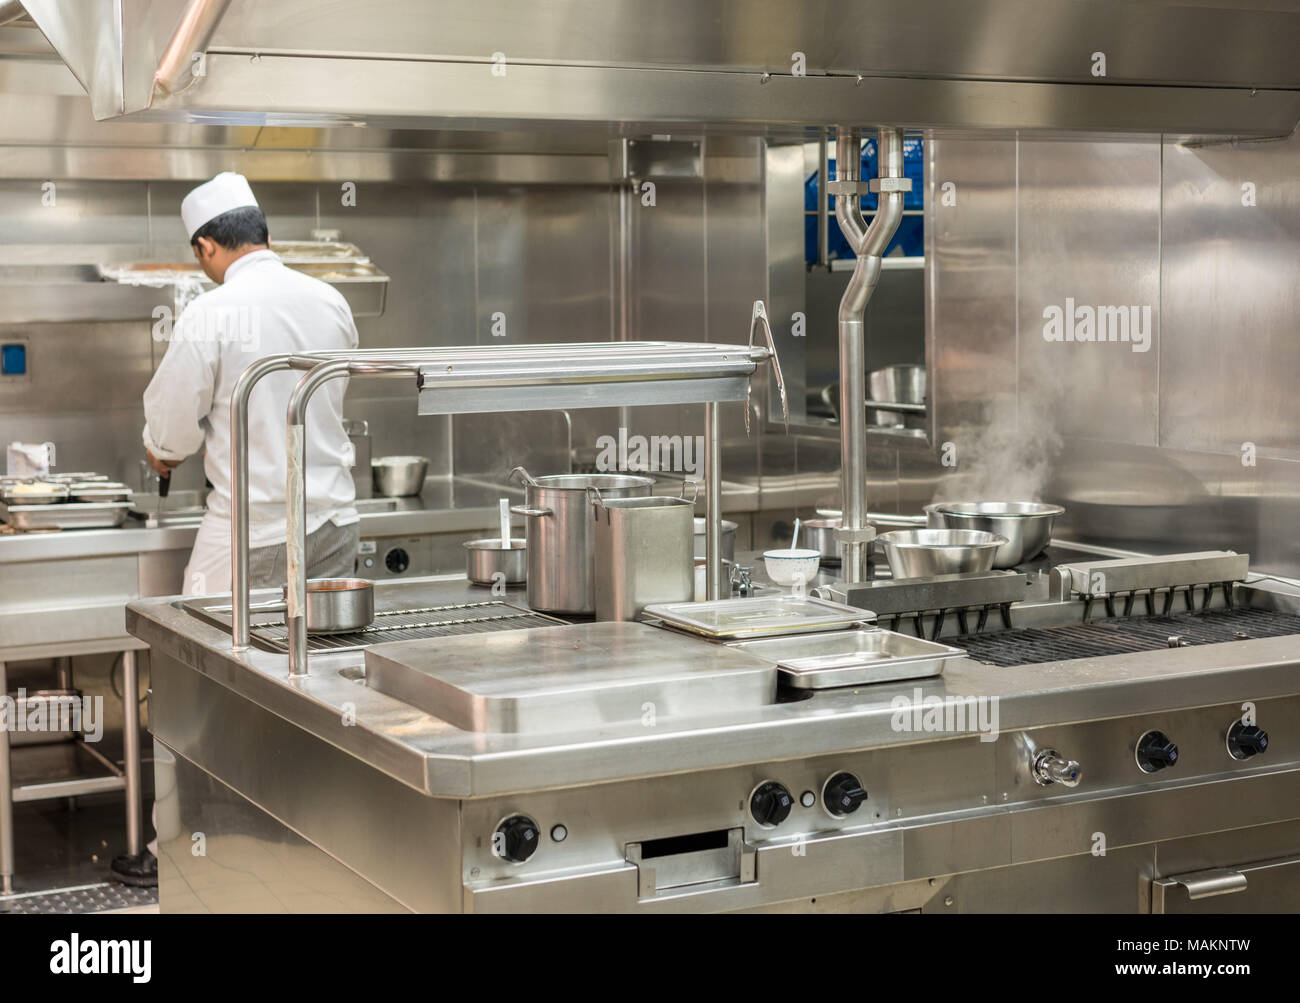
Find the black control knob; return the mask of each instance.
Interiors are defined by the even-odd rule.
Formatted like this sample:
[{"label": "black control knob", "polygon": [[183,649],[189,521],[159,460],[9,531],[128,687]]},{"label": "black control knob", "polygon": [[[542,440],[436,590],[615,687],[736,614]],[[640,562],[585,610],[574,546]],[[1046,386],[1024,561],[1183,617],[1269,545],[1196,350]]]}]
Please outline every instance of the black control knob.
[{"label": "black control knob", "polygon": [[867,792],[862,786],[857,777],[847,772],[841,772],[834,775],[827,781],[823,796],[826,809],[834,816],[843,817],[855,812],[868,796]]},{"label": "black control knob", "polygon": [[1143,772],[1152,773],[1174,765],[1178,762],[1179,753],[1177,745],[1163,733],[1159,731],[1150,731],[1143,735],[1139,741],[1136,750],[1136,756],[1139,767]]},{"label": "black control knob", "polygon": [[493,851],[500,857],[512,863],[522,863],[531,857],[537,849],[540,841],[540,830],[536,823],[526,816],[517,815],[506,819],[498,827],[493,837]]},{"label": "black control knob", "polygon": [[406,571],[410,564],[410,560],[408,552],[399,546],[388,551],[385,557],[385,564],[390,573],[396,574],[400,574]]},{"label": "black control knob", "polygon": [[781,784],[773,781],[767,781],[757,787],[750,798],[750,811],[756,821],[765,826],[778,826],[790,815],[794,800],[789,790]]},{"label": "black control knob", "polygon": [[1227,736],[1227,744],[1230,755],[1235,759],[1244,760],[1263,752],[1268,748],[1268,733],[1256,725],[1247,725],[1238,720],[1229,730]]}]

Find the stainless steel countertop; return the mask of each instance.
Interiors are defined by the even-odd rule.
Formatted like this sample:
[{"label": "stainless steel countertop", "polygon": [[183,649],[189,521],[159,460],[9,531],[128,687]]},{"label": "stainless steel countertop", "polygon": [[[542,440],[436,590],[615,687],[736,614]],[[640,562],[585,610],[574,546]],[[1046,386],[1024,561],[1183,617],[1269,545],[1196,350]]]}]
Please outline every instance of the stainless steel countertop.
[{"label": "stainless steel countertop", "polygon": [[[723,708],[690,718],[658,718],[651,727],[636,722],[535,735],[467,732],[364,685],[364,653],[312,654],[309,677],[289,681],[286,656],[252,650],[232,654],[228,634],[185,613],[174,599],[132,601],[127,608],[127,629],[164,657],[177,660],[391,776],[433,796],[460,798],[575,785],[944,739],[943,735],[902,732],[892,727],[894,697],[997,697],[1000,731],[1300,693],[1300,647],[1293,636],[1003,668],[962,660],[942,678],[818,692],[809,699],[742,710]],[[443,577],[377,584],[377,589],[403,588],[410,602],[429,605],[474,600],[484,594],[461,578]],[[344,707],[354,708],[355,723],[345,724]]]},{"label": "stainless steel countertop", "polygon": [[[360,500],[362,536],[415,535],[429,533],[469,533],[496,528],[498,517],[497,500],[504,496],[522,500],[522,493],[517,486],[506,487],[472,479],[437,477],[427,479],[419,497]],[[191,549],[198,528],[199,516],[168,517],[164,511],[163,526],[149,528],[141,520],[131,519],[122,528],[98,530],[72,530],[60,532],[0,535],[0,564]],[[723,490],[724,509],[727,513],[756,511],[758,507],[758,488],[724,481]],[[384,502],[394,503],[391,509],[376,511],[373,507]]]}]

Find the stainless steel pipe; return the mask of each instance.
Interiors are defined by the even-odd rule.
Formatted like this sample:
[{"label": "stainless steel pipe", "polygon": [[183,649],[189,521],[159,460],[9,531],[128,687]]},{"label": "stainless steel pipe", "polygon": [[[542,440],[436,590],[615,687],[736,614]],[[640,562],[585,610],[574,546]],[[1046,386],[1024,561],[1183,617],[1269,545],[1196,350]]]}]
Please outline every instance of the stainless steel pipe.
[{"label": "stainless steel pipe", "polygon": [[195,56],[205,52],[231,0],[191,0],[164,51],[155,74],[154,82],[157,89],[167,95],[183,90],[194,82]]},{"label": "stainless steel pipe", "polygon": [[706,403],[705,416],[705,438],[706,442],[705,463],[706,503],[706,599],[713,600],[723,597],[721,546],[721,486],[720,477],[721,455],[720,406],[717,402]]},{"label": "stainless steel pipe", "polygon": [[843,527],[838,532],[844,582],[857,583],[867,578],[867,558],[872,534],[866,517],[868,505],[866,483],[865,309],[879,281],[882,256],[902,218],[904,192],[911,186],[903,178],[903,129],[881,127],[878,139],[880,171],[878,209],[868,228],[861,207],[861,196],[867,190],[860,179],[861,131],[842,127],[837,133],[836,182],[834,188],[836,220],[857,256],[856,265],[841,301],[838,314]]},{"label": "stainless steel pipe", "polygon": [[257,382],[270,373],[290,368],[293,355],[282,354],[264,358],[248,367],[237,380],[232,396],[231,417],[231,495],[231,529],[232,649],[245,650],[249,645],[249,512],[248,429],[247,411],[250,394]]},{"label": "stainless steel pipe", "polygon": [[131,648],[123,652],[123,744],[124,762],[123,766],[127,853],[132,856],[138,855],[143,848],[142,825],[142,805],[139,679],[137,652]]},{"label": "stainless steel pipe", "polygon": [[[12,880],[14,869],[14,830],[9,729],[14,726],[6,720],[6,728],[0,731],[0,895],[10,895],[13,891]],[[0,698],[7,694],[7,675],[5,662],[0,659]]]},{"label": "stainless steel pipe", "polygon": [[[231,532],[232,650],[243,650],[249,647],[249,593],[248,570],[249,537],[248,404],[253,387],[268,374],[289,369],[310,370],[324,361],[334,359],[357,359],[358,353],[339,350],[297,355],[285,354],[269,356],[250,365],[241,375],[232,394],[231,419],[231,479],[232,491]],[[364,357],[377,363],[412,364],[410,349],[368,350]]]},{"label": "stainless steel pipe", "polygon": [[318,388],[333,379],[355,375],[412,376],[411,367],[395,364],[356,362],[345,358],[321,362],[302,376],[292,393],[287,410],[286,423],[286,539],[287,583],[285,592],[290,678],[308,674],[307,655],[306,476],[305,414],[311,397]]}]

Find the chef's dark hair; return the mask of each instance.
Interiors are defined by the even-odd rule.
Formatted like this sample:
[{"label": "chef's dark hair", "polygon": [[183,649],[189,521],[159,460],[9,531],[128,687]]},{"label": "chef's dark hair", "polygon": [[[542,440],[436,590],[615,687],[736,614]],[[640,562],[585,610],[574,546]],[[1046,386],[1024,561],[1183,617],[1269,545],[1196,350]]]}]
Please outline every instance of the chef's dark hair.
[{"label": "chef's dark hair", "polygon": [[191,245],[196,247],[199,237],[206,237],[228,250],[235,250],[246,245],[267,245],[269,237],[268,226],[264,215],[259,207],[249,206],[228,211],[212,219],[199,228],[191,238]]}]

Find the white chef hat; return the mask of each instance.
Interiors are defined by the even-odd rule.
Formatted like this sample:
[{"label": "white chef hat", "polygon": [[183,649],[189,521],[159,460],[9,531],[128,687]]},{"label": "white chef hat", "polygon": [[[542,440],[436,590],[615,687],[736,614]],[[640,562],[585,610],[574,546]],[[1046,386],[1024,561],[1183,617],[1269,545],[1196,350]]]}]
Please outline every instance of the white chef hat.
[{"label": "white chef hat", "polygon": [[216,217],[233,210],[246,207],[258,207],[258,203],[247,180],[243,175],[232,172],[222,172],[209,181],[191,190],[185,197],[181,206],[181,214],[188,236],[191,240],[198,229]]}]

